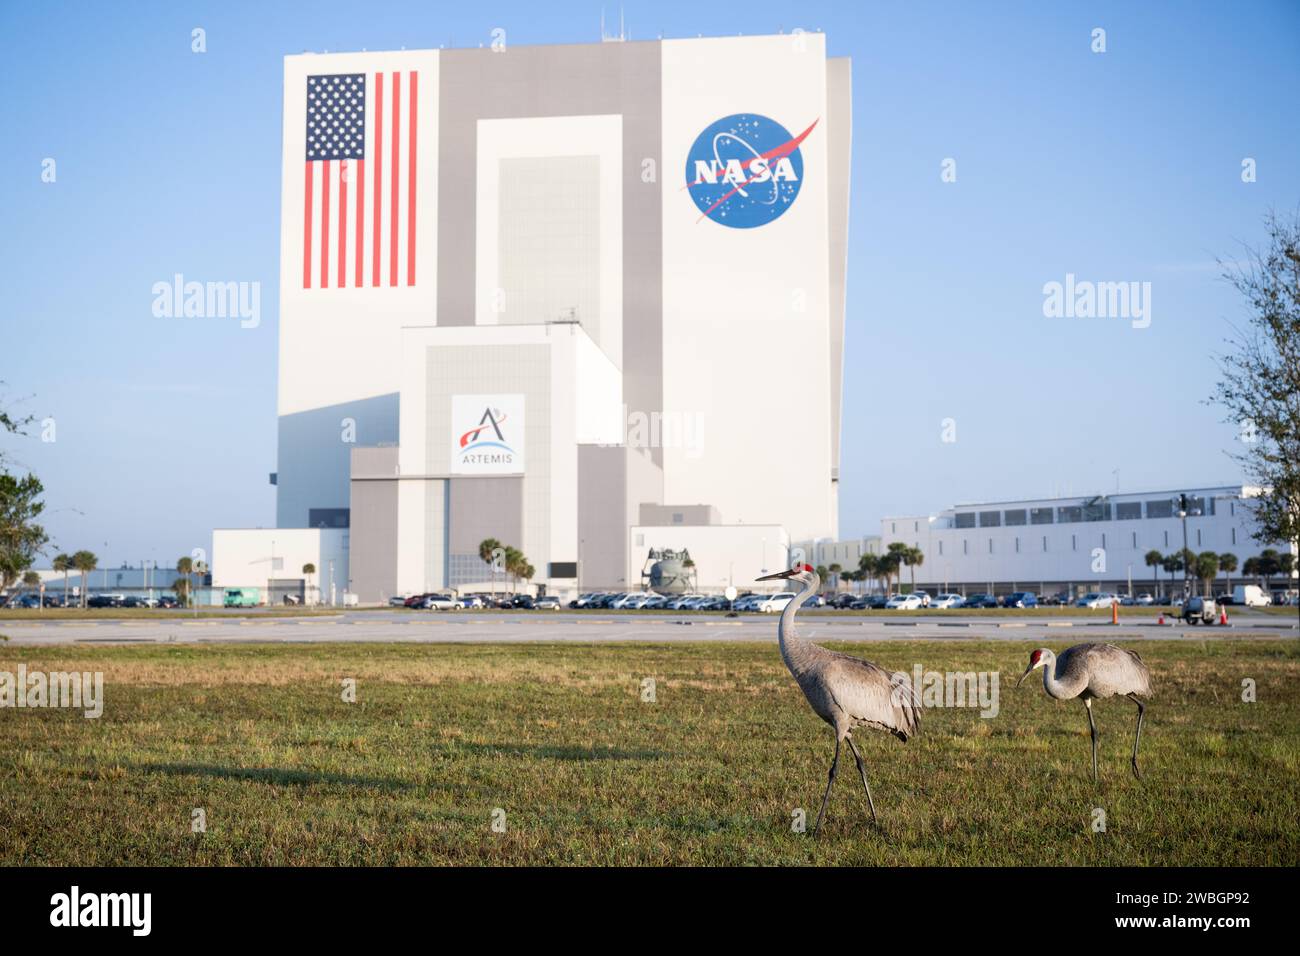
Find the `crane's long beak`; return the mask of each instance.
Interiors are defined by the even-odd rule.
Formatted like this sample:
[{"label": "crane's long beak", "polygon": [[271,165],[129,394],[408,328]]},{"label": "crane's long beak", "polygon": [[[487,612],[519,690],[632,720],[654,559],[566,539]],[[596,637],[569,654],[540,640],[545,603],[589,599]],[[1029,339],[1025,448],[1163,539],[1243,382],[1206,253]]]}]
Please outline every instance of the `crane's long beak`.
[{"label": "crane's long beak", "polygon": [[1026,669],[1026,670],[1015,686],[1019,687],[1028,676],[1032,673],[1035,668],[1034,665],[1032,665]]},{"label": "crane's long beak", "polygon": [[755,581],[763,581],[775,579],[783,579],[791,577],[798,573],[798,569],[792,569],[785,571],[771,574],[760,577]]}]

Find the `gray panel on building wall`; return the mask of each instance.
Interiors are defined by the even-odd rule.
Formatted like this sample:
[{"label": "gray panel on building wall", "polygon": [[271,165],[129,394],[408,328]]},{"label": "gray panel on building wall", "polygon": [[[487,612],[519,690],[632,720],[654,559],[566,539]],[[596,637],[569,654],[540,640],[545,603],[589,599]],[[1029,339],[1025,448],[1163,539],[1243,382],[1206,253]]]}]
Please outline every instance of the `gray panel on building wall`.
[{"label": "gray panel on building wall", "polygon": [[447,481],[443,479],[424,480],[425,492],[424,516],[427,523],[424,560],[425,570],[425,586],[432,588],[442,588],[447,586]]},{"label": "gray panel on building wall", "polygon": [[578,519],[579,555],[578,584],[581,589],[601,588],[614,589],[625,584],[627,553],[627,535],[629,525],[626,500],[626,470],[627,450],[623,447],[580,445],[578,449]]},{"label": "gray panel on building wall", "polygon": [[[276,526],[286,528],[309,527],[309,511],[313,508],[349,508],[350,451],[359,446],[398,441],[399,395],[392,393],[368,399],[334,405],[278,417],[278,461],[276,495],[277,508]],[[355,442],[344,441],[353,436]]]},{"label": "gray panel on building wall", "polygon": [[[351,484],[351,527],[349,537],[349,564],[352,590],[359,595],[361,602],[377,602],[385,600],[397,591],[397,562],[398,482],[395,477],[398,451],[396,446],[379,448],[358,448],[353,450],[351,470],[354,479]],[[385,475],[382,480],[364,479],[368,475]]]},{"label": "gray panel on building wall", "polygon": [[491,536],[504,544],[519,547],[522,541],[523,523],[523,479],[518,477],[455,477],[448,481],[450,531],[448,536],[450,553],[477,554],[481,542]]},{"label": "gray panel on building wall", "polygon": [[497,320],[502,324],[531,324],[576,319],[598,345],[602,345],[600,334],[600,157],[592,155],[507,158],[499,160],[498,235],[500,282],[506,294]]},{"label": "gray panel on building wall", "polygon": [[[484,50],[445,50],[440,54],[438,225],[438,320],[439,326],[475,324],[477,133],[478,119],[621,114],[623,118],[623,345],[624,399],[630,410],[649,412],[663,409],[662,230],[661,182],[667,171],[660,169],[652,182],[642,180],[642,159],[662,156],[662,49],[658,42],[512,47],[506,55]],[[662,464],[662,448],[651,450],[656,464]]]},{"label": "gray panel on building wall", "polygon": [[525,470],[522,482],[523,531],[514,544],[537,563],[550,553],[549,529],[551,466],[551,416],[550,347],[545,345],[470,345],[427,348],[426,469],[429,474],[445,474],[451,470],[451,397],[457,394],[524,394],[525,405]]}]

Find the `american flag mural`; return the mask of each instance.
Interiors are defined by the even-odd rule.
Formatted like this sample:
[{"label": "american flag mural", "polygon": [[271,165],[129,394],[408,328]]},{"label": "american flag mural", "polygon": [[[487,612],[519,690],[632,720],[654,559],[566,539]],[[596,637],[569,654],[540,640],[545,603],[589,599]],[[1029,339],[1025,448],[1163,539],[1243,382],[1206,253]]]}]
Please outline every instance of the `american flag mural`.
[{"label": "american flag mural", "polygon": [[416,286],[416,226],[419,74],[418,70],[308,75],[305,102],[306,143],[303,218],[303,288],[311,290]]}]

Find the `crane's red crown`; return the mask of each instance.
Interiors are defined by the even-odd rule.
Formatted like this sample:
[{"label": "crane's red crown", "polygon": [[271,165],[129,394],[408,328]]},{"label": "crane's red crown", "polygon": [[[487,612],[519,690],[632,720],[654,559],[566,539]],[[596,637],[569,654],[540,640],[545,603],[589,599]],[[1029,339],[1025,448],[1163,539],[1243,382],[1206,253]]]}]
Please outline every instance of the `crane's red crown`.
[{"label": "crane's red crown", "polygon": [[813,567],[809,564],[805,563],[806,564],[801,565],[800,570],[810,573],[814,571]]},{"label": "crane's red crown", "polygon": [[1030,661],[1031,665],[1036,664],[1039,660],[1041,656],[1041,650],[1037,649],[1032,652]]}]

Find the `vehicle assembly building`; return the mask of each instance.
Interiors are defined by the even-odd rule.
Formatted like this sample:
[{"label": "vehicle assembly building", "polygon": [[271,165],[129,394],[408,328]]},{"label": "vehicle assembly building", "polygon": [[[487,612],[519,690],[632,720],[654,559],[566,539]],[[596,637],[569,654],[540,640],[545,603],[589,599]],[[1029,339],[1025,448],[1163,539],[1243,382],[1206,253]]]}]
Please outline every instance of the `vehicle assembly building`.
[{"label": "vehicle assembly building", "polygon": [[[406,593],[481,587],[492,577],[478,550],[488,537],[520,550],[534,569],[533,583],[553,593],[638,587],[648,551],[689,549],[700,588],[740,584],[786,563],[791,541],[836,537],[851,125],[849,60],[827,57],[822,34],[787,35],[548,46],[287,56],[284,67],[277,496],[277,529],[220,530],[213,535],[213,585],[258,585],[308,562],[325,567],[364,603]],[[271,543],[282,529],[317,529],[325,556],[297,555],[277,566]]]}]

